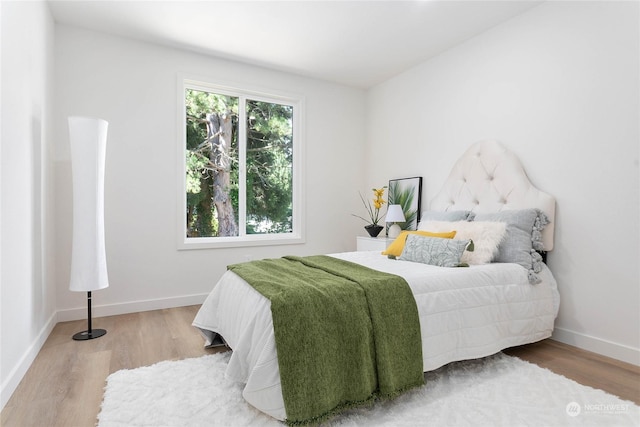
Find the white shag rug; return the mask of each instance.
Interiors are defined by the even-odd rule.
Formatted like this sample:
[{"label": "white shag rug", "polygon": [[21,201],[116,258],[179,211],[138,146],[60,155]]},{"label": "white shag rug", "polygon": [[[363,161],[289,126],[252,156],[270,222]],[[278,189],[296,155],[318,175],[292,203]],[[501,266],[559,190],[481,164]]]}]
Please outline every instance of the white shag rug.
[{"label": "white shag rug", "polygon": [[[640,407],[599,390],[584,386],[525,361],[499,353],[485,359],[455,363],[425,374],[426,385],[390,401],[379,402],[371,407],[347,411],[327,424],[334,426],[604,426],[640,426]],[[240,426],[280,426],[284,424],[251,407],[242,397],[242,384],[231,382],[224,375],[230,352],[190,359],[161,362],[152,366],[115,372],[108,377],[101,410],[98,417],[99,427],[121,427],[147,426],[151,427]]]}]

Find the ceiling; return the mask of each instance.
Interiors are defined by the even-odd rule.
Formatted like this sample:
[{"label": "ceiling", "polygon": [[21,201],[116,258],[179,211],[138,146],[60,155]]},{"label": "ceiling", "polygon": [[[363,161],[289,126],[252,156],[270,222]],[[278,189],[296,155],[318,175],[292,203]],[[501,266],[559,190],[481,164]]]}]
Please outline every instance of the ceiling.
[{"label": "ceiling", "polygon": [[396,0],[378,1],[189,1],[164,1],[84,0],[80,1],[48,0],[54,19],[59,23],[178,48],[362,88],[371,87],[543,2],[541,1],[466,1],[446,0],[400,1]]}]

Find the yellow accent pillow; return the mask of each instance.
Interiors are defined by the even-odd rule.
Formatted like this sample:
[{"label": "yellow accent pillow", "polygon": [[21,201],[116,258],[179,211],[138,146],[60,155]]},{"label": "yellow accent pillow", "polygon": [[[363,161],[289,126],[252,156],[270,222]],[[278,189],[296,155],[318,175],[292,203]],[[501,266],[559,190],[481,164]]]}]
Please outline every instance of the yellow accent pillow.
[{"label": "yellow accent pillow", "polygon": [[450,239],[454,238],[456,234],[456,231],[446,232],[432,232],[419,230],[415,231],[405,231],[407,230],[401,232],[399,236],[381,253],[384,255],[389,255],[397,257],[401,255],[405,245],[406,239],[408,234],[416,234],[427,237],[443,238]]}]

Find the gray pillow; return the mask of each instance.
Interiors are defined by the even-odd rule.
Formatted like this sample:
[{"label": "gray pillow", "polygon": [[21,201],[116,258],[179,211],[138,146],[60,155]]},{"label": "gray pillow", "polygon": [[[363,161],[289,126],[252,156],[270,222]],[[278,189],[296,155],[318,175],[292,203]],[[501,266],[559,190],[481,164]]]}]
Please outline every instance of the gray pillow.
[{"label": "gray pillow", "polygon": [[420,222],[427,221],[471,221],[474,219],[475,213],[471,211],[461,210],[455,211],[425,211],[421,217]]},{"label": "gray pillow", "polygon": [[427,237],[415,234],[408,234],[403,251],[399,259],[413,262],[417,262],[436,266],[449,267],[454,267],[463,266],[460,261],[463,253],[471,244],[470,240],[459,240]]},{"label": "gray pillow", "polygon": [[535,284],[540,282],[538,275],[542,267],[542,256],[536,251],[543,250],[541,231],[549,222],[547,216],[538,209],[526,209],[522,210],[506,210],[494,213],[476,214],[475,221],[495,221],[507,223],[506,234],[493,261],[497,262],[518,263],[527,269],[530,283]]}]

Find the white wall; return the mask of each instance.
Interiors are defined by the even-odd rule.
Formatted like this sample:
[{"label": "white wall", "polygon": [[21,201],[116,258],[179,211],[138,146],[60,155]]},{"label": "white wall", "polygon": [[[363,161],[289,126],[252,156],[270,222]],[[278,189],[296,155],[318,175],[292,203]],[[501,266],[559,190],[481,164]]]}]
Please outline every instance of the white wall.
[{"label": "white wall", "polygon": [[[91,115],[109,120],[105,186],[105,228],[110,287],[93,294],[96,316],[166,306],[200,303],[230,263],[289,254],[314,254],[355,249],[355,236],[363,226],[348,214],[359,209],[357,191],[364,186],[362,162],[364,146],[365,91],[182,51],[110,36],[57,24],[56,28],[55,135],[56,142],[57,250],[57,298],[60,320],[84,317],[86,295],[68,291],[71,236],[71,188],[67,121],[67,115]],[[178,126],[177,76],[182,73],[304,95],[306,107],[305,138],[306,162],[304,169],[306,206],[306,244],[266,247],[177,251],[176,227],[178,174],[177,146],[182,128]]]},{"label": "white wall", "polygon": [[639,148],[639,14],[637,2],[547,2],[370,90],[368,101],[369,180],[383,182],[387,179],[419,175],[424,177],[423,200],[431,199],[443,183],[451,166],[470,144],[482,139],[498,139],[517,154],[534,184],[557,198],[555,249],[549,255],[548,262],[558,281],[562,300],[554,336],[559,340],[640,365],[639,184],[638,162]]},{"label": "white wall", "polygon": [[0,215],[0,409],[4,406],[33,360],[55,324],[55,305],[53,251],[53,176],[51,166],[52,137],[50,116],[52,99],[53,59],[53,22],[46,4],[42,2],[11,2],[1,1],[0,5],[1,27],[1,90],[0,179],[2,200]]}]

